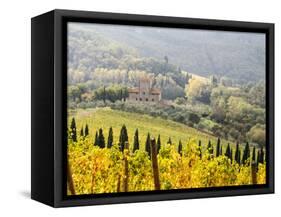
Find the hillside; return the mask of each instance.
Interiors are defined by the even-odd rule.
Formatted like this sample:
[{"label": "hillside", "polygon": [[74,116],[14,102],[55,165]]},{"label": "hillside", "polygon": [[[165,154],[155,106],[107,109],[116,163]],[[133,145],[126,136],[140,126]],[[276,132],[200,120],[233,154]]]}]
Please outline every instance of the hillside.
[{"label": "hillside", "polygon": [[[264,35],[260,34],[242,33],[232,33],[213,31],[186,30],[143,27],[111,26],[107,29],[107,25],[78,25],[72,24],[70,30],[76,30],[76,35],[70,34],[76,40],[80,38],[83,34],[91,34],[96,40],[107,41],[107,43],[103,44],[102,48],[110,51],[109,47],[113,44],[117,46],[120,53],[128,55],[136,55],[140,57],[155,58],[162,61],[166,55],[168,58],[169,62],[189,72],[204,76],[216,75],[220,77],[228,77],[237,82],[244,83],[251,81],[255,81],[264,80],[265,54],[265,50]],[[83,54],[80,58],[80,64],[87,66],[87,59]],[[87,40],[88,49],[98,46],[90,40]],[[77,50],[81,54],[81,48],[73,44],[73,48]],[[93,61],[97,61],[98,66],[100,61],[96,58],[89,58]]]},{"label": "hillside", "polygon": [[[143,150],[146,139],[147,133],[149,132],[151,136],[156,138],[160,133],[162,143],[165,144],[170,137],[174,145],[177,146],[180,139],[183,144],[187,144],[190,139],[201,140],[202,142],[202,146],[206,146],[210,139],[215,146],[217,138],[208,134],[198,131],[198,130],[176,122],[159,118],[152,117],[147,115],[142,115],[134,113],[130,113],[117,110],[113,110],[109,108],[100,108],[96,109],[87,109],[85,110],[81,109],[74,111],[69,111],[69,122],[74,116],[77,124],[77,129],[80,130],[83,124],[84,128],[87,122],[89,126],[90,131],[90,137],[94,138],[95,132],[100,128],[102,128],[107,141],[108,131],[111,126],[113,129],[114,141],[115,143],[119,141],[120,130],[123,124],[125,124],[127,128],[129,137],[129,143],[133,145],[133,137],[136,129],[140,130],[139,131],[139,135],[140,147]],[[227,140],[222,140],[223,145],[227,145]]]},{"label": "hillside", "polygon": [[[244,143],[248,141],[263,146],[265,142],[265,104],[264,37],[260,34],[251,34],[193,30],[163,29],[158,28],[118,26],[95,24],[85,24],[69,23],[68,30],[68,104],[70,109],[81,108],[94,108],[107,106],[117,110],[150,115],[156,117],[172,120],[225,139]],[[150,85],[161,90],[161,100],[166,103],[166,107],[154,105],[142,106],[135,102],[123,103],[129,95],[128,89],[138,86],[141,78],[150,79]]]}]

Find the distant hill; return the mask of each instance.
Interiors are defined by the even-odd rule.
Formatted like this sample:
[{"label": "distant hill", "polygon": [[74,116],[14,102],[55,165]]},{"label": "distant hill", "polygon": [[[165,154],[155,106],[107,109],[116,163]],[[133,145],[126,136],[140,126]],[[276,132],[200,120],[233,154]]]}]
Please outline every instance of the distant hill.
[{"label": "distant hill", "polygon": [[[94,39],[97,34],[99,36],[96,38],[101,40],[104,48],[108,44],[112,46],[112,42],[117,43],[120,47],[124,46],[124,50],[140,57],[152,57],[162,61],[167,55],[169,63],[173,64],[188,72],[204,76],[216,75],[219,77],[228,77],[239,83],[253,82],[265,79],[265,38],[263,34],[223,32],[219,31],[187,30],[144,27],[135,27],[106,25],[76,24],[72,26],[72,31],[77,30],[88,34],[92,34]],[[88,40],[86,46],[96,46]],[[79,37],[79,34],[72,33],[72,37]],[[79,51],[79,47],[74,48]]]}]

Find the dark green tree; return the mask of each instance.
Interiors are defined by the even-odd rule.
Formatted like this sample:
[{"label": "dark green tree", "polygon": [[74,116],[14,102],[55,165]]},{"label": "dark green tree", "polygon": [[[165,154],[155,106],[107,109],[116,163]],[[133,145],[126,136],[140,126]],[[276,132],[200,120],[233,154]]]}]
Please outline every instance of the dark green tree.
[{"label": "dark green tree", "polygon": [[172,142],[172,141],[170,137],[169,138],[167,144],[170,144],[171,146]]},{"label": "dark green tree", "polygon": [[234,158],[237,163],[240,164],[240,153],[239,144],[237,141],[236,145],[235,154]]},{"label": "dark green tree", "polygon": [[198,146],[198,150],[200,159],[202,159],[202,151],[201,140],[199,140]]},{"label": "dark green tree", "polygon": [[239,150],[238,155],[238,162],[240,166],[241,163],[241,150]]},{"label": "dark green tree", "polygon": [[214,152],[213,147],[210,140],[209,140],[208,144],[207,149],[210,155],[213,155],[213,150]]},{"label": "dark green tree", "polygon": [[260,150],[258,150],[257,155],[257,159],[256,160],[258,161],[256,161],[258,165],[260,162]]},{"label": "dark green tree", "polygon": [[218,138],[216,148],[216,156],[217,158],[220,154],[220,138]]},{"label": "dark green tree", "polygon": [[80,131],[80,137],[84,137],[84,136],[83,125]]},{"label": "dark green tree", "polygon": [[102,128],[99,129],[98,139],[99,147],[101,148],[105,148],[105,141]]},{"label": "dark green tree", "polygon": [[228,143],[225,154],[225,156],[229,158],[230,160],[231,156],[231,153],[230,144]]},{"label": "dark green tree", "polygon": [[260,151],[260,156],[259,163],[263,164],[264,162],[264,158],[265,154],[263,148],[263,146]]},{"label": "dark green tree", "polygon": [[233,151],[231,147],[230,152],[230,158],[232,164],[233,161]]},{"label": "dark green tree", "polygon": [[188,73],[186,73],[186,83],[188,86],[189,82],[190,77]]},{"label": "dark green tree", "polygon": [[111,126],[109,129],[107,144],[107,148],[111,148],[113,144],[113,130]]},{"label": "dark green tree", "polygon": [[70,133],[71,139],[75,142],[77,142],[77,138],[76,127],[76,123],[74,117],[73,117],[71,122],[70,129]]},{"label": "dark green tree", "polygon": [[128,94],[126,94],[126,90],[124,90],[123,99],[124,103],[126,100],[126,96],[127,98]]},{"label": "dark green tree", "polygon": [[157,153],[158,155],[161,148],[161,140],[160,135],[159,133],[157,140]]},{"label": "dark green tree", "polygon": [[178,151],[178,152],[180,155],[181,157],[182,155],[182,147],[183,149],[181,140],[179,140]]},{"label": "dark green tree", "polygon": [[252,162],[256,162],[256,150],[255,145],[252,151]]},{"label": "dark green tree", "polygon": [[223,151],[222,150],[222,146],[220,146],[220,155],[222,155]]},{"label": "dark green tree", "polygon": [[94,146],[99,146],[98,133],[97,131],[96,131],[94,143]]},{"label": "dark green tree", "polygon": [[133,152],[136,152],[134,151],[139,150],[139,138],[138,129],[136,129],[134,137]]},{"label": "dark green tree", "polygon": [[150,159],[151,157],[151,147],[150,143],[151,145],[150,134],[149,132],[147,135],[145,146],[145,151],[148,153],[149,157]]},{"label": "dark green tree", "polygon": [[89,131],[88,124],[86,124],[84,134],[85,137],[89,135]]},{"label": "dark green tree", "polygon": [[120,151],[124,152],[122,151],[124,151],[125,143],[126,142],[128,142],[128,136],[127,129],[125,125],[123,125],[120,132],[119,141],[119,147]]},{"label": "dark green tree", "polygon": [[244,164],[246,164],[247,161],[250,157],[250,150],[249,143],[247,142],[244,149],[243,153],[242,162]]}]

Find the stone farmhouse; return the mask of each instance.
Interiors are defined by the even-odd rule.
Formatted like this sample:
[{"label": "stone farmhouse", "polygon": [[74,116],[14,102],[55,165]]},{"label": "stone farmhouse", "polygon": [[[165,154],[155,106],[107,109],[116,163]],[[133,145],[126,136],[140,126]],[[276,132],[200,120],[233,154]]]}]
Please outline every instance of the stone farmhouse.
[{"label": "stone farmhouse", "polygon": [[157,88],[153,88],[151,84],[151,79],[147,78],[142,78],[139,80],[139,84],[138,87],[130,88],[128,88],[128,95],[129,93],[128,99],[129,101],[144,102],[159,102],[161,99],[161,90]]}]

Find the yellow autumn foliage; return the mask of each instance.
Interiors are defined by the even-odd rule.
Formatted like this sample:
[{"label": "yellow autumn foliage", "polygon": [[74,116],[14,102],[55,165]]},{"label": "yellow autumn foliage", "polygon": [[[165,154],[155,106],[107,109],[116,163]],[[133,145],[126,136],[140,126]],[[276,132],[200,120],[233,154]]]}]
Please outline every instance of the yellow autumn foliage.
[{"label": "yellow autumn foliage", "polygon": [[[182,157],[176,150],[175,145],[166,144],[161,147],[158,157],[161,190],[178,189],[201,188],[227,186],[248,185],[252,184],[251,168],[250,164],[246,165],[240,165],[224,156],[215,157],[209,154],[207,150],[203,151],[202,158],[200,158],[198,146],[194,139],[187,144],[183,145]],[[122,187],[124,176],[124,156],[115,144],[110,150],[106,148],[102,149],[93,145],[90,139],[86,138],[75,143],[69,141],[68,148],[68,161],[71,168],[73,181],[76,194],[92,194],[122,192]],[[133,154],[130,148],[128,155],[129,175],[128,191],[132,192],[141,191],[150,191],[154,190],[152,165],[147,153],[143,150],[138,150]],[[265,164],[258,164],[257,184],[265,184],[266,180],[266,168]]]}]

